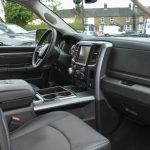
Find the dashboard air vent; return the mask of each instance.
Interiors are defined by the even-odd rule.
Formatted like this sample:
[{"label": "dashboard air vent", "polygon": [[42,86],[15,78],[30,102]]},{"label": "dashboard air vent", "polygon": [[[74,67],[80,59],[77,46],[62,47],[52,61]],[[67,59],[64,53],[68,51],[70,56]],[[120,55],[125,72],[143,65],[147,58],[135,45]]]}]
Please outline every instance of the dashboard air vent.
[{"label": "dashboard air vent", "polygon": [[99,56],[99,55],[101,51],[101,45],[94,45],[93,47],[92,45],[91,52],[89,60],[89,65],[93,65],[97,63]]}]

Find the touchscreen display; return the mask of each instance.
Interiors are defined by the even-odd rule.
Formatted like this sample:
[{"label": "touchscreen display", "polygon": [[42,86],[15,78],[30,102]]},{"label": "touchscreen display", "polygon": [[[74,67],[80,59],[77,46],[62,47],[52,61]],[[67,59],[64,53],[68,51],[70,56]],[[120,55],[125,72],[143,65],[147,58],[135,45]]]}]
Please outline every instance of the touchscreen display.
[{"label": "touchscreen display", "polygon": [[81,46],[80,49],[80,51],[76,61],[78,63],[85,64],[86,66],[88,58],[90,51],[91,47],[89,46]]}]

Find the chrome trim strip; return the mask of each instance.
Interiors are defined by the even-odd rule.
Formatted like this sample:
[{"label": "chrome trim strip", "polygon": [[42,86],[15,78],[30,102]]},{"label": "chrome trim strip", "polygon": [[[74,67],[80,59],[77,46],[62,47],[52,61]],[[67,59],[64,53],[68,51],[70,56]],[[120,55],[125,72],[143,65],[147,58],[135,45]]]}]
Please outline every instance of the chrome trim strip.
[{"label": "chrome trim strip", "polygon": [[35,96],[35,98],[39,99],[37,100],[33,100],[33,104],[35,105],[39,104],[44,103],[44,99],[37,93]]},{"label": "chrome trim strip", "polygon": [[59,100],[55,100],[50,102],[46,102],[38,105],[39,104],[37,104],[33,106],[34,110],[34,111],[38,111],[42,110],[55,108],[64,106],[68,106],[69,105],[82,103],[87,102],[91,102],[95,100],[95,97],[93,96],[85,96],[87,97],[83,97],[69,98],[67,99],[65,98],[61,100],[57,99]]},{"label": "chrome trim strip", "polygon": [[71,98],[75,98],[77,96],[73,95],[74,96],[68,96],[60,98],[53,99],[57,101],[58,100],[62,100]]}]

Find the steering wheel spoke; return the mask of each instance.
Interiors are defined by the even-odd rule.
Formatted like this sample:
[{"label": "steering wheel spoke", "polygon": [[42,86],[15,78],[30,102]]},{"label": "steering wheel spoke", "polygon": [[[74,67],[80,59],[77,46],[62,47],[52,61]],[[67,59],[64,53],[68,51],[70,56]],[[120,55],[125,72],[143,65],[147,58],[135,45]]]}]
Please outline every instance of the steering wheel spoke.
[{"label": "steering wheel spoke", "polygon": [[[57,31],[55,29],[51,29],[49,30],[43,35],[41,39],[37,45],[37,47],[35,49],[32,60],[32,65],[34,68],[38,68],[40,66],[45,62],[47,62],[47,60],[51,60],[53,59],[52,56],[54,50],[55,52],[55,45],[57,37]],[[48,37],[48,43],[45,44],[45,42]]]},{"label": "steering wheel spoke", "polygon": [[35,65],[39,66],[37,65],[43,60],[40,58],[39,57],[35,63]]}]

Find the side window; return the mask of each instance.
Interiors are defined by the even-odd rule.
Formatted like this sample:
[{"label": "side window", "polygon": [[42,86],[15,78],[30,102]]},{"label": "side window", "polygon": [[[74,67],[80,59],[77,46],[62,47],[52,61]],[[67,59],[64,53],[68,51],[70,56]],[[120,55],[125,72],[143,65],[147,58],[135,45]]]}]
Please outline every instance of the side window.
[{"label": "side window", "polygon": [[45,23],[38,17],[32,12],[26,8],[25,7],[13,2],[4,1],[4,3],[0,2],[1,7],[2,7],[3,13],[0,13],[0,35],[4,34],[2,35],[4,36],[0,36],[0,42],[4,43],[3,44],[3,46],[35,46],[36,44],[36,33],[37,29],[45,29],[50,27]]}]

